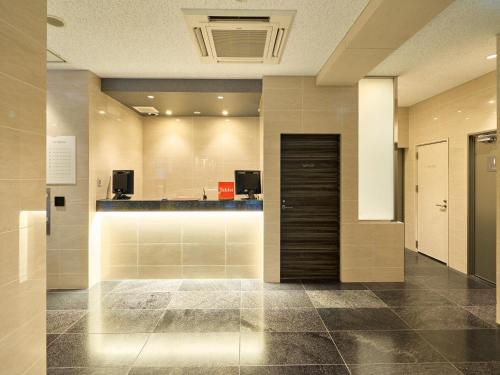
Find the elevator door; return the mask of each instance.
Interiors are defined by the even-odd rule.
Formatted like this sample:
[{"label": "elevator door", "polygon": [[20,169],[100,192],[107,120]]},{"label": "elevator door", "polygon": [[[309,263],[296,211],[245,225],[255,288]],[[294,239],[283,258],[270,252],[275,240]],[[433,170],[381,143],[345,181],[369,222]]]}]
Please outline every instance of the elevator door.
[{"label": "elevator door", "polygon": [[281,277],[281,281],[304,280],[339,280],[340,187],[340,135],[318,135],[295,134],[281,136]]},{"label": "elevator door", "polygon": [[496,142],[492,141],[494,139],[492,136],[490,141],[484,142],[478,141],[478,137],[475,137],[474,154],[474,227],[473,235],[474,237],[474,274],[479,277],[494,283],[496,278]]}]

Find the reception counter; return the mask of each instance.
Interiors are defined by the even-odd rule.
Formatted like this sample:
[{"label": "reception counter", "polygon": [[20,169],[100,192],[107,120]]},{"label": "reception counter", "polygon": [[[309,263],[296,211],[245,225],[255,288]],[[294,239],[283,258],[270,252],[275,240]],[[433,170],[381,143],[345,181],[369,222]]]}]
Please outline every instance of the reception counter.
[{"label": "reception counter", "polygon": [[96,218],[94,223],[100,250],[102,280],[146,278],[262,278],[263,238],[263,201],[121,201],[101,200],[96,202]]},{"label": "reception counter", "polygon": [[149,212],[164,211],[262,211],[263,207],[263,201],[259,200],[205,200],[142,200],[138,201],[132,200],[99,200],[96,204],[96,210],[99,212],[145,211]]}]

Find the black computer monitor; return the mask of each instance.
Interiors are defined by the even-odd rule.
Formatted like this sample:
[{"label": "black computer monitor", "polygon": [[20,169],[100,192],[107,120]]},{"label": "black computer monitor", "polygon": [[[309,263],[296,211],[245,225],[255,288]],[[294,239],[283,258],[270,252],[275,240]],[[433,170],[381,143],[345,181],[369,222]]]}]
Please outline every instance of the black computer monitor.
[{"label": "black computer monitor", "polygon": [[261,184],[260,171],[256,170],[235,170],[235,175],[236,195],[248,194],[248,199],[255,199],[255,194],[261,194]]},{"label": "black computer monitor", "polygon": [[115,195],[113,199],[129,199],[131,198],[125,194],[134,194],[134,170],[113,170],[113,192]]}]

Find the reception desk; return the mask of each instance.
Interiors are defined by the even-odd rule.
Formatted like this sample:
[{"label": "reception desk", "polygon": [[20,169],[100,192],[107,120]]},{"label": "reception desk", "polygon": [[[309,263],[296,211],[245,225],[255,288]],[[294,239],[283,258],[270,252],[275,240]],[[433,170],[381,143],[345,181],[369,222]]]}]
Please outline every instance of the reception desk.
[{"label": "reception desk", "polygon": [[263,201],[119,201],[101,200],[96,203],[96,218],[94,223],[101,254],[101,280],[145,278],[262,278],[263,236]]}]

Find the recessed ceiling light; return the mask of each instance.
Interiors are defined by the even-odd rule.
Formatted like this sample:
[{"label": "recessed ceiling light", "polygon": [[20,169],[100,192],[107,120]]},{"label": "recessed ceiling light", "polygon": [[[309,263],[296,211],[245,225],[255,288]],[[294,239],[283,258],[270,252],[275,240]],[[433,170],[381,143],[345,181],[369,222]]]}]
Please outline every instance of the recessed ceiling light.
[{"label": "recessed ceiling light", "polygon": [[48,15],[46,19],[48,24],[55,27],[64,27],[65,25],[65,24],[62,18],[50,15]]},{"label": "recessed ceiling light", "polygon": [[156,97],[153,95],[147,95],[147,98],[149,99],[153,99]]},{"label": "recessed ceiling light", "polygon": [[222,115],[227,116],[229,114],[227,110],[223,110],[222,113]]},{"label": "recessed ceiling light", "polygon": [[173,114],[174,113],[170,110],[166,110],[166,115],[170,115],[169,116]]},{"label": "recessed ceiling light", "polygon": [[490,104],[494,104],[495,102],[495,100],[489,100],[488,103]]},{"label": "recessed ceiling light", "polygon": [[466,117],[465,120],[470,120],[470,117]]},{"label": "recessed ceiling light", "polygon": [[438,117],[434,117],[433,120],[438,120]]},{"label": "recessed ceiling light", "polygon": [[220,95],[216,97],[218,98],[217,99],[221,100],[224,99],[224,96]]},{"label": "recessed ceiling light", "polygon": [[457,113],[462,113],[462,110],[457,110]]},{"label": "recessed ceiling light", "polygon": [[202,114],[201,113],[200,111],[194,111],[193,114],[198,115]]},{"label": "recessed ceiling light", "polygon": [[487,56],[486,55],[486,59],[491,60],[496,58],[497,56],[497,54],[491,54]]},{"label": "recessed ceiling light", "polygon": [[101,114],[105,114],[107,113],[103,110],[99,110],[98,113]]}]

